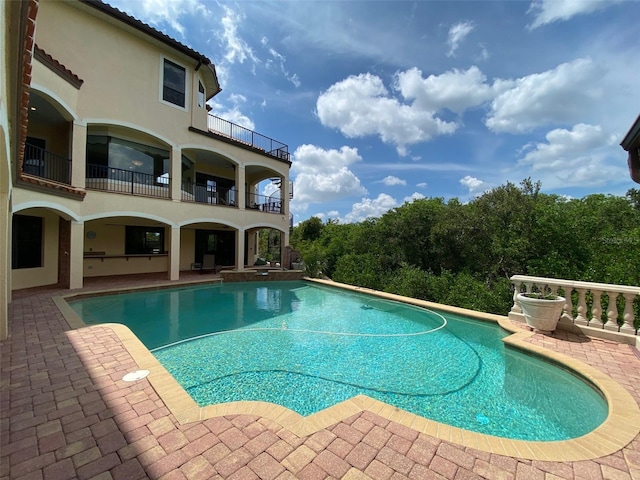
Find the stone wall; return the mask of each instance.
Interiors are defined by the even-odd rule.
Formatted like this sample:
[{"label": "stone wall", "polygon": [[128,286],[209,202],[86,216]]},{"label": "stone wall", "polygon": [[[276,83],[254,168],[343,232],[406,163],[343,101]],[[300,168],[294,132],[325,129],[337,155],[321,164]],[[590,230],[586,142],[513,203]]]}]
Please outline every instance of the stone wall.
[{"label": "stone wall", "polygon": [[261,282],[270,281],[299,280],[303,278],[303,271],[285,270],[273,270],[265,269],[263,270],[246,270],[242,271],[228,270],[221,271],[220,274],[224,282],[236,282],[259,281]]}]

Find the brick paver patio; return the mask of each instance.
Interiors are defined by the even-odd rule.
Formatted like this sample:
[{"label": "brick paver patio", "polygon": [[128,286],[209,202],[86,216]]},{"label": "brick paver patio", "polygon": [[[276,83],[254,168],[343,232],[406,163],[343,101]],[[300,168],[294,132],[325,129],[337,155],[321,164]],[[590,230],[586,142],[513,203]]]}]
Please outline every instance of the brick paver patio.
[{"label": "brick paver patio", "polygon": [[[181,479],[314,479],[335,478],[358,479],[533,479],[640,480],[640,437],[615,454],[593,460],[561,463],[519,459],[482,452],[428,436],[369,412],[363,412],[302,439],[270,420],[251,415],[226,416],[179,425],[147,380],[124,382],[121,377],[138,367],[113,331],[105,325],[71,330],[51,298],[70,291],[45,288],[14,292],[10,310],[10,338],[0,343],[1,353],[1,479]],[[626,388],[637,402],[640,398],[640,361],[636,348],[561,332],[551,336],[534,335],[531,342],[570,355],[608,374]],[[150,276],[89,280],[84,290],[163,282]]]}]

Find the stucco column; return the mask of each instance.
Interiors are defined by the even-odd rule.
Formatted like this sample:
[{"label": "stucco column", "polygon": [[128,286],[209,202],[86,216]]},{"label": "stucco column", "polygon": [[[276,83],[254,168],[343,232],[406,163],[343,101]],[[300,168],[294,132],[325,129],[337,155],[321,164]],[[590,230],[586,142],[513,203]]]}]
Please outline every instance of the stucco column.
[{"label": "stucco column", "polygon": [[6,339],[8,335],[8,304],[11,299],[11,246],[10,242],[11,236],[11,212],[9,207],[10,203],[10,193],[4,190],[4,185],[0,187],[0,219],[4,220],[0,222],[0,340]]},{"label": "stucco column", "polygon": [[172,226],[171,229],[170,240],[169,259],[169,274],[168,276],[169,280],[179,280],[180,262],[180,238],[181,230],[179,226]]},{"label": "stucco column", "polygon": [[182,156],[181,149],[176,147],[172,147],[170,155],[170,173],[171,181],[170,185],[171,191],[171,197],[173,201],[181,201],[182,166]]},{"label": "stucco column", "polygon": [[236,265],[238,270],[240,271],[244,270],[244,264],[245,242],[245,229],[238,229],[236,236]]},{"label": "stucco column", "polygon": [[286,176],[282,177],[281,184],[281,190],[280,195],[281,193],[282,210],[282,214],[288,216],[289,208],[289,194],[290,196],[289,187],[289,181]]},{"label": "stucco column", "polygon": [[246,196],[247,194],[245,184],[246,181],[245,176],[245,167],[242,165],[238,165],[236,168],[236,182],[237,200],[238,208],[242,210],[246,208]]},{"label": "stucco column", "polygon": [[87,127],[76,122],[73,122],[72,127],[71,158],[72,162],[71,183],[72,186],[81,188],[85,188],[86,182],[86,154],[87,132]]},{"label": "stucco column", "polygon": [[71,220],[70,245],[70,250],[68,253],[70,256],[70,275],[69,279],[70,283],[70,289],[83,288],[84,242],[84,222]]}]

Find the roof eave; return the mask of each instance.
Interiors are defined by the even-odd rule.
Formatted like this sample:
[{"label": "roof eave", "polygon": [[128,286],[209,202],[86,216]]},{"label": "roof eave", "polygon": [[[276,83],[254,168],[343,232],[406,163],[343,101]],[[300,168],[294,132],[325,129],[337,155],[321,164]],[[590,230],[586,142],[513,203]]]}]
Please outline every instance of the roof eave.
[{"label": "roof eave", "polygon": [[620,144],[627,152],[635,144],[640,142],[640,114],[625,136]]}]

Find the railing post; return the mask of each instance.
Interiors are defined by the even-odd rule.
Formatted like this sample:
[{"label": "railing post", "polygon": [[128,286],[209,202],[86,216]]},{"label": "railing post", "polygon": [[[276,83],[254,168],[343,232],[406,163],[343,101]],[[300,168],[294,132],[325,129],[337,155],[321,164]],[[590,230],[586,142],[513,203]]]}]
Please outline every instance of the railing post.
[{"label": "railing post", "polygon": [[569,285],[565,287],[563,286],[564,297],[566,301],[563,311],[563,315],[567,315],[572,322],[574,320],[573,315],[573,304],[571,296],[572,295],[573,287]]},{"label": "railing post", "polygon": [[513,304],[510,311],[514,313],[521,314],[522,314],[522,310],[517,300],[517,297],[520,292],[522,282],[518,281],[512,281],[514,286],[513,300]]},{"label": "railing post", "polygon": [[588,326],[597,327],[591,324],[597,321],[599,323],[598,328],[604,328],[604,323],[601,317],[602,313],[601,298],[602,293],[600,290],[590,289],[593,297],[593,303],[591,311],[591,318]]},{"label": "railing post", "polygon": [[586,288],[576,288],[578,295],[577,315],[574,319],[574,323],[581,325],[588,325],[588,320],[586,316],[587,311],[586,296]]},{"label": "railing post", "polygon": [[608,294],[609,300],[607,310],[607,322],[604,326],[605,330],[619,331],[618,319],[617,298],[618,294],[615,292],[611,292],[607,291],[607,296]]},{"label": "railing post", "polygon": [[636,329],[634,323],[634,315],[633,304],[636,295],[632,293],[624,293],[623,295],[625,302],[625,306],[623,316],[624,323],[623,324],[620,331],[626,333],[632,334],[636,334]]}]

